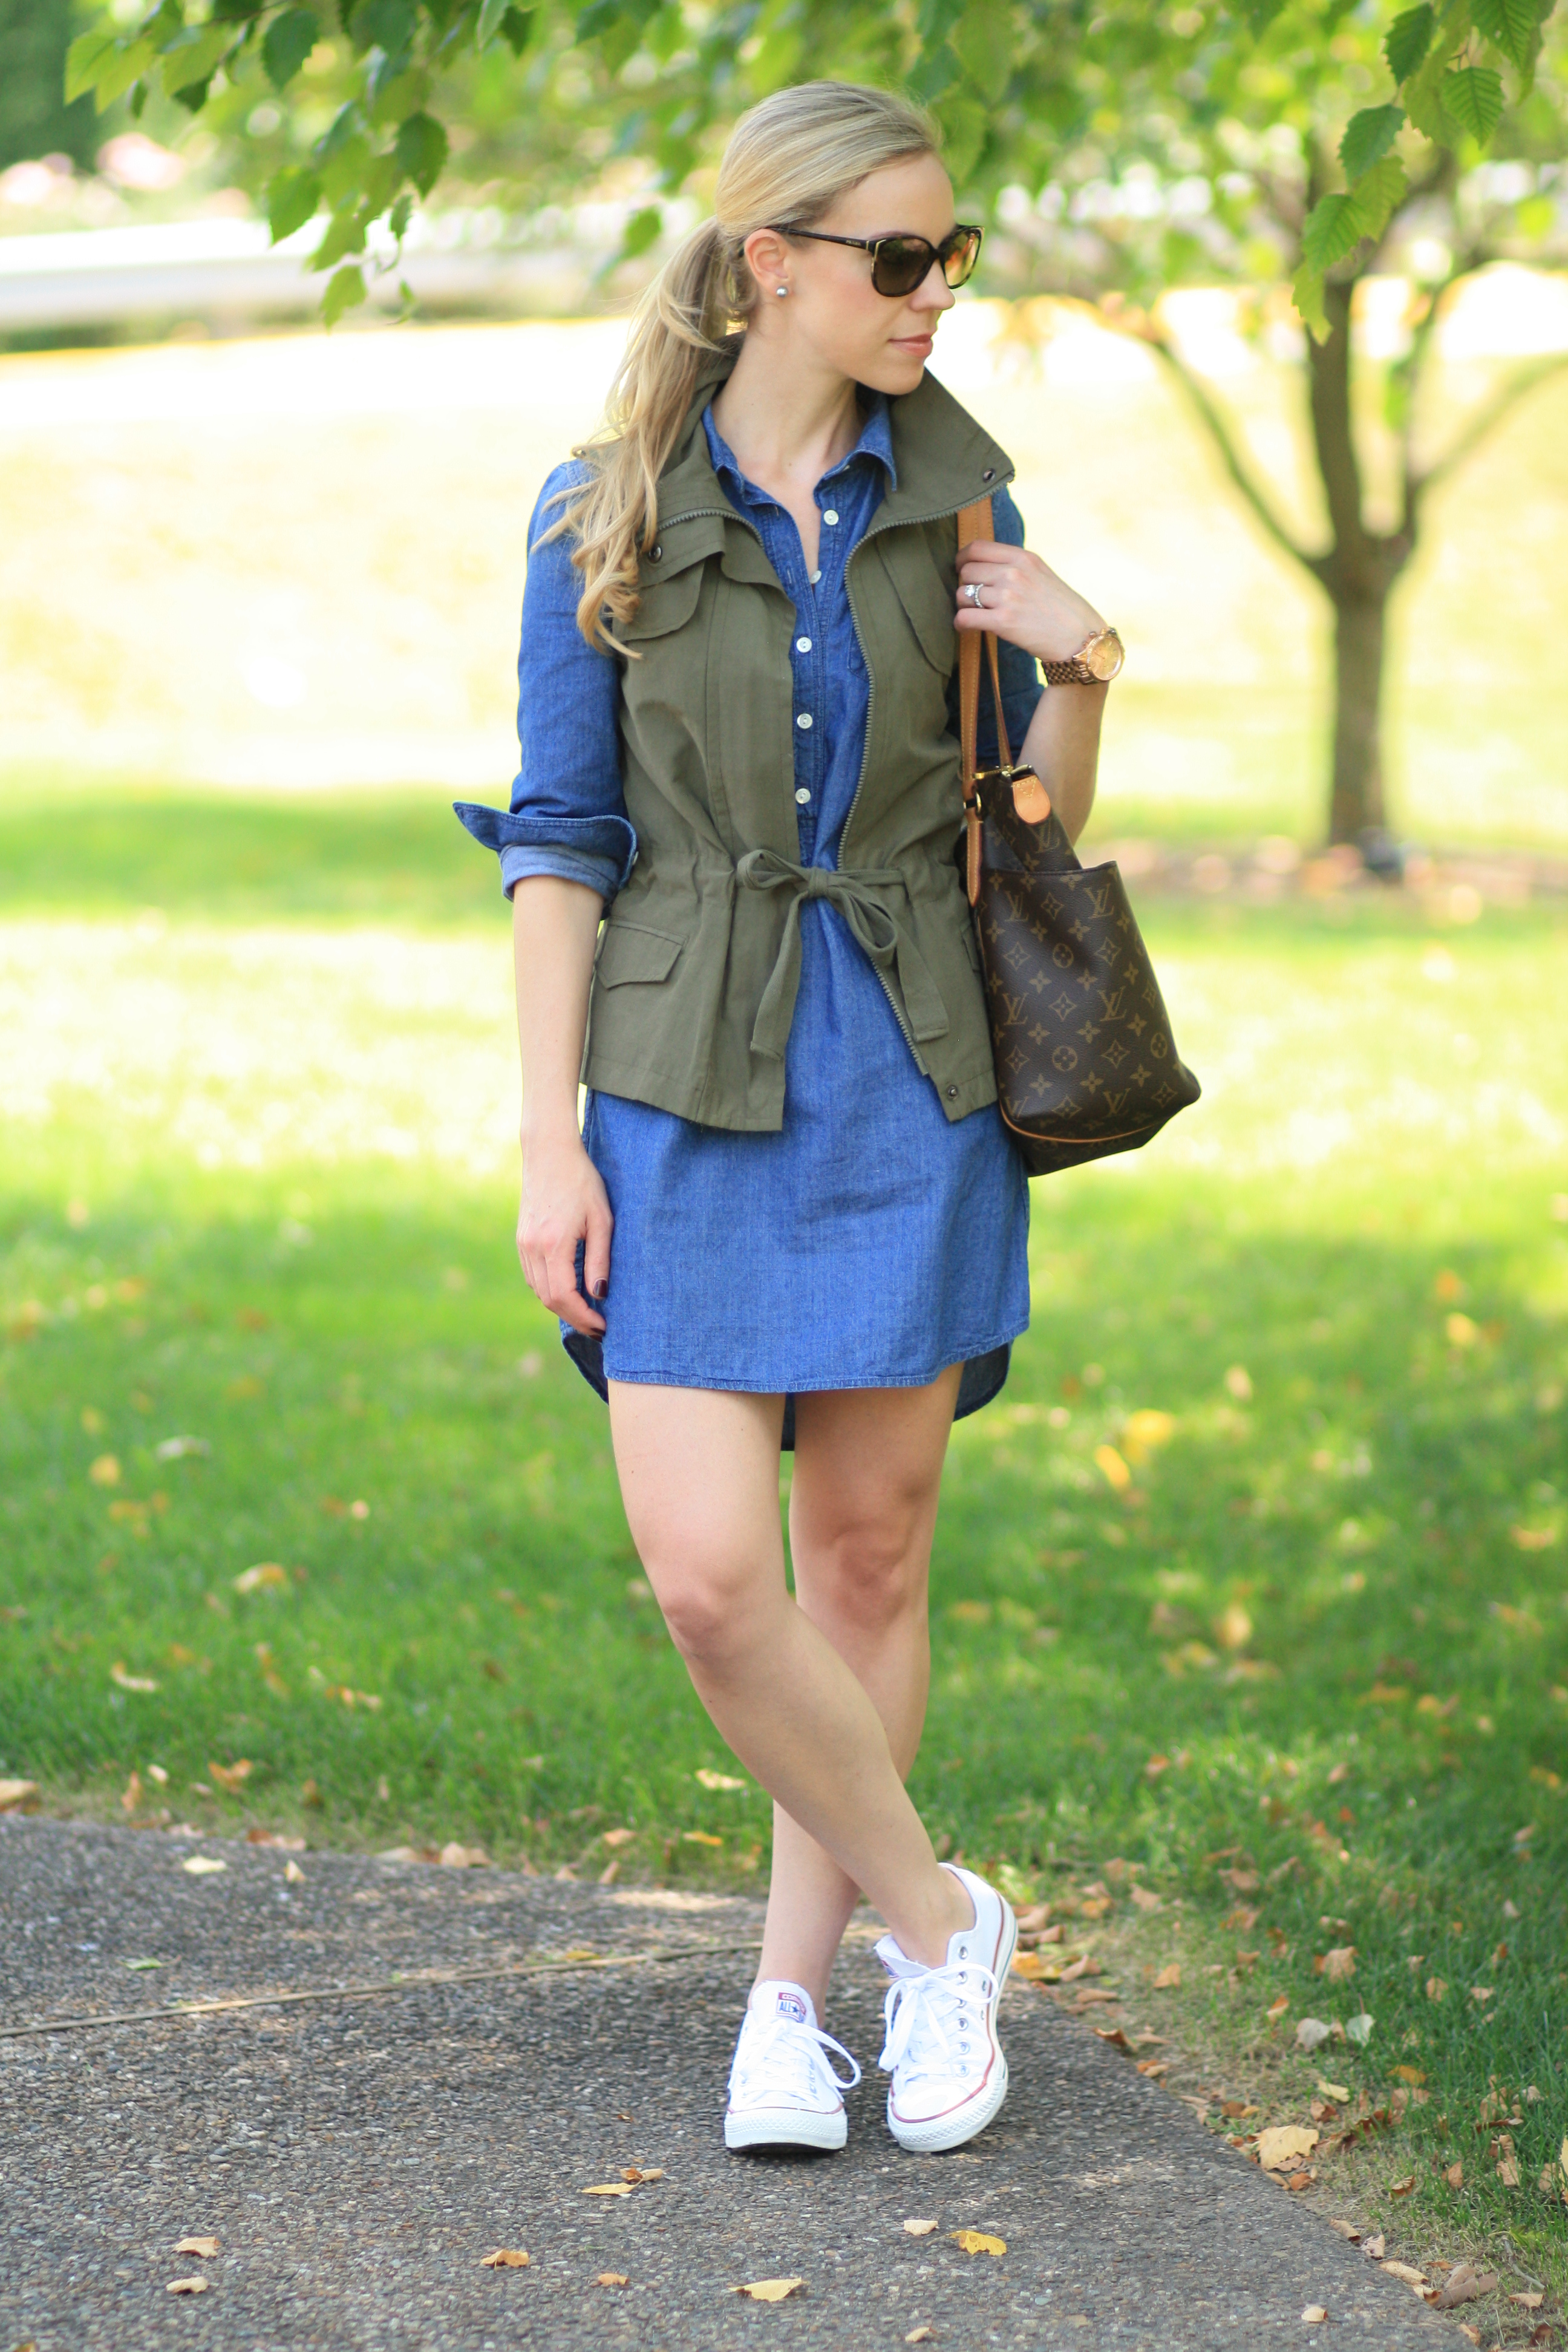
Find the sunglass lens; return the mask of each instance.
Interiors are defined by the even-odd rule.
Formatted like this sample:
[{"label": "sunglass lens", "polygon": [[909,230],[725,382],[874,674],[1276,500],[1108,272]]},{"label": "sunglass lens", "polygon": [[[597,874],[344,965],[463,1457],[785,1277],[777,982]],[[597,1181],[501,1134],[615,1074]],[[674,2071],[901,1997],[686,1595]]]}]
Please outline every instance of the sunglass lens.
[{"label": "sunglass lens", "polygon": [[977,261],[981,239],[977,231],[963,227],[944,240],[938,252],[946,282],[950,288],[957,288],[964,284],[973,273]]},{"label": "sunglass lens", "polygon": [[922,238],[892,237],[882,240],[878,247],[873,272],[873,282],[877,290],[886,296],[901,297],[915,291],[929,271],[934,257],[933,248]]}]

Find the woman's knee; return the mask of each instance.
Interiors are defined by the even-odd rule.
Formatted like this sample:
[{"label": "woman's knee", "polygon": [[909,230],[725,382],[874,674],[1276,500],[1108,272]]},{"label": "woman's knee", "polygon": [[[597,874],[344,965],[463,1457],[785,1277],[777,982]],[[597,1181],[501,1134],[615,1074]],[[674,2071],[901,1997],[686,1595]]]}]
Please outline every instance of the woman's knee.
[{"label": "woman's knee", "polygon": [[664,1541],[644,1535],[638,1549],[672,1640],[689,1664],[717,1668],[756,1639],[767,1578],[762,1563],[747,1558],[742,1548],[677,1539]]},{"label": "woman's knee", "polygon": [[796,1580],[809,1590],[811,1601],[828,1606],[835,1617],[869,1631],[883,1628],[925,1608],[930,1544],[929,1515],[920,1509],[894,1505],[885,1509],[836,1515],[831,1524],[805,1532],[795,1545]]}]

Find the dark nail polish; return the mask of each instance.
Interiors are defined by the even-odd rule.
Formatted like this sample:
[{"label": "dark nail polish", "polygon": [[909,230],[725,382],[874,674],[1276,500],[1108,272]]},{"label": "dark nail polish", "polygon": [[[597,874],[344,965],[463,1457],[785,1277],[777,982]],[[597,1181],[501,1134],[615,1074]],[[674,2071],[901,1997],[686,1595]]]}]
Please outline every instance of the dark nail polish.
[{"label": "dark nail polish", "polygon": [[607,1295],[608,1287],[608,1280],[601,1280],[593,1286],[593,1295],[595,1299],[603,1300]]}]

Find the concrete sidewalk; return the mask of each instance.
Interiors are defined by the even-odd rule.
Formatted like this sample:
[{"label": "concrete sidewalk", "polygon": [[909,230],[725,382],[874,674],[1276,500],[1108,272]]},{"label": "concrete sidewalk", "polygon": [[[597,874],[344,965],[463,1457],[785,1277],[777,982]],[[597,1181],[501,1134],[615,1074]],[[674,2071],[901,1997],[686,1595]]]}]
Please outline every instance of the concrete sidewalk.
[{"label": "concrete sidewalk", "polygon": [[[1032,2345],[1172,2352],[1279,2343],[1399,2351],[1458,2340],[1456,2332],[1036,1991],[1015,1983],[1002,2014],[1014,2088],[995,2126],[954,2157],[908,2158],[886,2135],[879,2075],[881,1973],[864,1943],[841,1962],[829,2023],[866,2065],[845,2156],[810,2160],[731,2158],[721,2145],[722,2090],[761,1915],[752,1902],[609,1891],[477,1871],[310,1853],[292,1885],[279,1850],[14,1818],[0,1822],[0,2024],[155,2008],[168,2000],[338,1987],[427,1969],[499,1969],[535,1954],[675,1952],[679,1957],[609,1970],[512,1977],[0,2041],[0,2341],[52,2352],[142,2352],[142,2347],[415,2347],[428,2352],[634,2346],[641,2352],[745,2347],[895,2347],[916,2336],[946,2352]],[[803,2282],[786,2302],[761,2305],[733,2293],[742,2283],[784,2276]],[[622,2198],[583,2195],[633,2164],[664,2173]],[[1005,2255],[966,2254],[948,2233],[973,2227],[1005,2241]],[[528,2268],[484,2268],[496,2247],[527,2250]],[[188,2233],[220,2242],[210,2260],[174,2252]],[[174,2297],[166,2284],[196,2273],[208,2291]],[[198,1852],[226,1866],[200,1877],[182,1866]]]}]

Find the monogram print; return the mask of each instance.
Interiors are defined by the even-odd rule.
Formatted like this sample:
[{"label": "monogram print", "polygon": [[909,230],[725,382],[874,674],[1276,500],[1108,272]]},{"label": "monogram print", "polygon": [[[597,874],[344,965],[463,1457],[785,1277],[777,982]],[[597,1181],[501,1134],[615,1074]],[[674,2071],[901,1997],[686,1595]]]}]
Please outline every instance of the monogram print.
[{"label": "monogram print", "polygon": [[1197,1082],[1179,1058],[1164,1003],[1114,864],[1084,872],[1054,814],[1037,825],[1020,820],[1005,793],[984,810],[980,895],[974,911],[981,948],[1001,1108],[1031,1174],[1138,1147],[1200,1094]]}]

